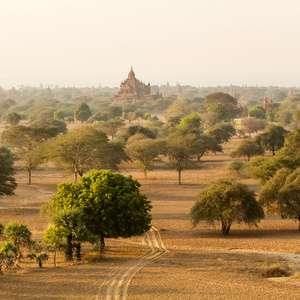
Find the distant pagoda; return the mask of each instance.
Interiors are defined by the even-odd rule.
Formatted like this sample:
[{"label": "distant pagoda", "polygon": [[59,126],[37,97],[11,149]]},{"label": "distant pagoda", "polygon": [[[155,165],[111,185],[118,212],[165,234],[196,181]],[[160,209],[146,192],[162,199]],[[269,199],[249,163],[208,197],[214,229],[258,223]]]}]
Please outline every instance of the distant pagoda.
[{"label": "distant pagoda", "polygon": [[155,95],[152,94],[151,89],[150,83],[146,84],[135,78],[135,74],[132,67],[128,75],[128,78],[120,84],[120,90],[117,95],[114,96],[114,102],[121,103],[125,102],[126,101],[132,101],[132,103],[136,103],[139,100],[150,102],[152,102],[157,99],[162,98],[162,95],[158,93]]}]

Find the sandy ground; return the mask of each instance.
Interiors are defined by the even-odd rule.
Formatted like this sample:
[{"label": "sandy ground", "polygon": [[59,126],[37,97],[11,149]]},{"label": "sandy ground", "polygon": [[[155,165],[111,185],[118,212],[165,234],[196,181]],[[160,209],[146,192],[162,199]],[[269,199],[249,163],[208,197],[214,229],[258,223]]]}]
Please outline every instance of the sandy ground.
[{"label": "sandy ground", "polygon": [[[230,159],[227,154],[238,142],[236,138],[232,143],[225,145],[225,154],[206,156],[198,170],[187,170],[182,173],[182,186],[177,185],[177,173],[161,167],[150,173],[147,179],[133,167],[129,166],[121,171],[126,175],[130,174],[142,184],[141,190],[152,202],[153,225],[157,228],[162,239],[168,250],[167,254],[148,261],[137,271],[128,284],[127,299],[300,299],[300,280],[290,277],[286,278],[268,279],[258,276],[257,270],[269,264],[278,263],[288,266],[291,274],[300,272],[299,258],[300,248],[298,224],[292,220],[281,220],[278,216],[268,217],[260,223],[258,227],[250,228],[242,224],[234,224],[229,236],[224,237],[220,231],[220,225],[208,226],[205,222],[192,229],[189,217],[189,212],[201,188],[205,187],[211,179],[230,175],[222,168]],[[51,258],[41,270],[32,262],[21,263],[22,271],[7,271],[0,278],[0,299],[95,299],[101,285],[113,275],[135,264],[140,256],[144,257],[147,247],[140,236],[126,240],[108,240],[106,252],[99,259],[99,253],[90,245],[85,245],[83,250],[85,254],[83,261],[72,266],[64,262],[63,253],[59,254],[58,267],[54,268]],[[15,196],[0,198],[0,222],[4,224],[11,220],[18,220],[27,223],[35,239],[42,239],[44,231],[50,224],[48,220],[39,218],[39,209],[56,191],[56,184],[65,181],[72,181],[72,176],[48,166],[33,173],[33,184],[29,186],[26,182],[27,178],[25,173],[20,171],[17,175],[18,186]],[[246,177],[241,177],[242,181],[259,193],[260,188],[258,184]],[[97,299],[108,299],[106,295],[107,291],[102,289]],[[276,252],[291,253],[289,257],[283,254],[268,254],[268,252]]]}]

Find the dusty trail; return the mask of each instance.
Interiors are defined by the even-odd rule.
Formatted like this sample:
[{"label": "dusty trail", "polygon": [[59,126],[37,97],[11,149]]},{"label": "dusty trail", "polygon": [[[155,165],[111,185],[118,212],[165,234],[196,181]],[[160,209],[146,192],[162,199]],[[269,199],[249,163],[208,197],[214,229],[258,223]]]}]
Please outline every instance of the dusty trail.
[{"label": "dusty trail", "polygon": [[146,253],[140,256],[132,262],[108,275],[99,288],[96,296],[96,300],[104,299],[105,300],[119,299],[123,300],[126,299],[127,291],[131,280],[137,272],[145,266],[148,262],[153,261],[165,255],[169,252],[164,244],[158,231],[155,227],[152,227],[149,232],[145,233],[143,237],[143,243],[149,247],[149,251]]}]

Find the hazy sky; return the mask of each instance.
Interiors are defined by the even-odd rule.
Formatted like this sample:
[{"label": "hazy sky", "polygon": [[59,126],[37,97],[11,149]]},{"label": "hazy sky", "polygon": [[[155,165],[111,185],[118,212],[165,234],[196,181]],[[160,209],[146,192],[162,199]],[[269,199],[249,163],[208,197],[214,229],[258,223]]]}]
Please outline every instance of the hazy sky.
[{"label": "hazy sky", "polygon": [[3,0],[0,7],[1,46],[0,51],[0,86],[7,88],[20,85],[58,84],[60,86],[119,86],[120,82],[125,79],[132,65],[138,79],[153,84],[165,84],[168,80],[171,85],[175,85],[177,81],[183,85],[204,86],[231,85],[261,85],[300,86],[300,0],[144,0]]}]

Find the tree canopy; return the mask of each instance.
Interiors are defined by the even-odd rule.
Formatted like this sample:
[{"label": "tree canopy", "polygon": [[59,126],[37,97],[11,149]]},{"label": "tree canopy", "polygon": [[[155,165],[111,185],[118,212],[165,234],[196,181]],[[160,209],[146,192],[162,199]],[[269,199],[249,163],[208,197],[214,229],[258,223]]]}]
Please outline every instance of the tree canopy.
[{"label": "tree canopy", "polygon": [[298,168],[294,171],[286,168],[282,168],[263,186],[261,191],[259,200],[267,207],[270,213],[278,213],[284,218],[295,218],[299,223],[299,231],[300,229],[300,168]]},{"label": "tree canopy", "polygon": [[236,149],[231,151],[230,153],[230,157],[237,158],[241,157],[245,157],[246,160],[249,161],[251,157],[255,156],[259,156],[264,154],[264,148],[257,142],[253,140],[249,139],[244,139],[246,140],[242,140]]},{"label": "tree canopy", "polygon": [[265,127],[265,123],[261,120],[257,118],[253,117],[248,117],[242,121],[242,125],[245,132],[249,134],[250,138],[251,138],[252,133],[255,133],[259,131],[259,130],[263,130]]},{"label": "tree canopy", "polygon": [[9,146],[13,146],[17,155],[23,162],[24,167],[28,173],[28,179],[29,185],[31,182],[31,174],[34,169],[43,161],[43,156],[42,154],[43,150],[41,147],[42,143],[58,134],[58,130],[57,127],[39,126],[39,124],[32,124],[31,126],[17,125],[11,127],[3,131],[2,136],[3,141]]},{"label": "tree canopy", "polygon": [[5,122],[9,123],[10,125],[14,125],[18,124],[21,119],[21,115],[17,114],[19,113],[14,112],[9,114],[5,117]]},{"label": "tree canopy", "polygon": [[124,150],[118,143],[109,143],[106,134],[90,126],[84,126],[69,131],[67,134],[58,136],[57,138],[50,141],[48,147],[48,157],[59,165],[64,167],[65,169],[74,173],[75,182],[78,175],[82,176],[86,170],[94,168],[108,168],[113,170],[117,169],[117,165],[125,158]]},{"label": "tree canopy", "polygon": [[142,138],[132,142],[128,142],[126,148],[126,152],[133,161],[137,163],[140,168],[144,173],[145,178],[147,176],[147,172],[153,170],[153,166],[154,162],[160,161],[159,156],[165,153],[165,142],[162,140],[155,140],[147,138]]},{"label": "tree canopy", "polygon": [[173,132],[166,138],[167,146],[167,154],[169,158],[171,165],[178,173],[178,183],[181,184],[181,172],[191,164],[193,156],[197,153],[198,147],[197,141],[198,139],[196,134],[182,134],[177,132]]},{"label": "tree canopy", "polygon": [[208,131],[208,135],[214,137],[216,140],[218,144],[225,142],[227,142],[236,134],[236,130],[235,129],[231,124],[225,123],[219,123],[209,129]]},{"label": "tree canopy", "polygon": [[104,243],[104,238],[116,238],[120,237],[127,238],[132,236],[141,235],[150,229],[151,216],[150,211],[152,207],[146,196],[140,193],[139,189],[140,185],[138,181],[133,180],[131,176],[126,177],[118,173],[112,173],[107,170],[97,171],[93,170],[88,174],[80,178],[78,184],[74,184],[67,182],[58,185],[58,192],[53,201],[52,205],[56,210],[74,208],[78,208],[82,210],[84,223],[90,232],[100,237],[102,246]]},{"label": "tree canopy", "polygon": [[82,123],[87,120],[92,114],[89,105],[84,102],[81,102],[76,108],[74,115],[77,121],[78,120],[82,122],[80,123]]},{"label": "tree canopy", "polygon": [[273,125],[268,125],[263,132],[255,137],[255,140],[258,142],[268,150],[271,150],[273,155],[275,155],[275,151],[280,149],[284,146],[285,136],[288,132],[288,131],[283,128],[284,127]]},{"label": "tree canopy", "polygon": [[247,185],[240,183],[232,179],[218,179],[211,182],[211,185],[201,190],[197,201],[192,208],[190,212],[191,220],[195,227],[200,221],[206,221],[210,224],[212,224],[216,221],[220,221],[222,225],[222,234],[228,234],[232,224],[235,222],[239,223],[243,222],[249,224],[256,225],[264,216],[264,212],[260,204],[256,200],[254,192],[247,187]]},{"label": "tree canopy", "polygon": [[1,165],[0,172],[0,197],[4,195],[13,195],[14,191],[17,186],[16,181],[13,175],[15,174],[14,162],[14,158],[10,150],[2,146],[0,146],[0,167]]}]

